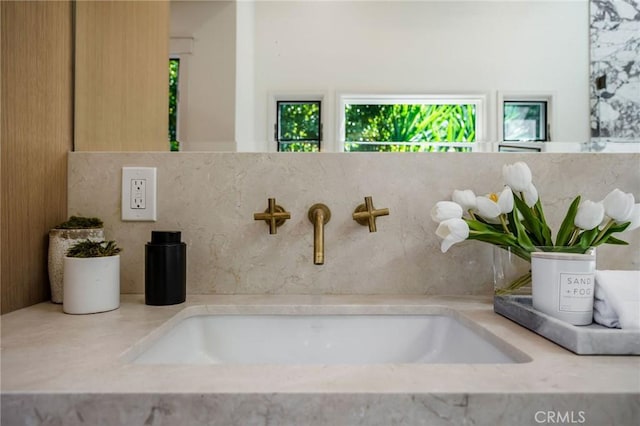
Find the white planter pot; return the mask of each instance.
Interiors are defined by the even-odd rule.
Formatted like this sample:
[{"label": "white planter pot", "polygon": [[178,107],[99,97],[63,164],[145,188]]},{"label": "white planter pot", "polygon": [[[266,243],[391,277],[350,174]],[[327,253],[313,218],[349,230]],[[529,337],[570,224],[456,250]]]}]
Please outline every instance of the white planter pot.
[{"label": "white planter pot", "polygon": [[63,260],[66,255],[67,250],[76,243],[83,240],[100,241],[104,240],[104,228],[95,228],[93,229],[50,229],[49,234],[48,263],[48,272],[51,290],[51,301],[54,303],[63,303],[63,275],[64,267]]},{"label": "white planter pot", "polygon": [[110,311],[118,308],[120,303],[120,255],[106,257],[82,258],[64,257],[64,289],[63,312],[70,314],[86,314]]},{"label": "white planter pot", "polygon": [[595,250],[593,249],[584,254],[578,254],[558,252],[531,252],[532,284],[532,300],[533,308],[548,315],[574,325],[587,325],[592,323],[593,319],[594,285],[594,278],[596,267],[596,259]]}]

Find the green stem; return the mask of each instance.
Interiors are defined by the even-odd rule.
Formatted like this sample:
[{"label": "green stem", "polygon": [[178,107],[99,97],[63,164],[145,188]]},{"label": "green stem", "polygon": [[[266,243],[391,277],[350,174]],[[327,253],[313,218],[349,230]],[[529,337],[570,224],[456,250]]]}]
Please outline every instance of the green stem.
[{"label": "green stem", "polygon": [[500,215],[500,219],[504,232],[509,235],[513,235],[509,229],[506,222],[506,217],[505,213]]},{"label": "green stem", "polygon": [[504,288],[495,289],[495,295],[507,295],[512,293],[522,287],[531,283],[531,271],[528,272],[512,282],[506,287]]},{"label": "green stem", "polygon": [[569,246],[573,246],[575,243],[579,235],[579,231],[580,229],[578,227],[574,226],[571,237],[567,245]]},{"label": "green stem", "polygon": [[594,246],[599,245],[600,241],[615,222],[612,218],[609,221],[602,230],[600,230],[597,236],[591,245]]}]

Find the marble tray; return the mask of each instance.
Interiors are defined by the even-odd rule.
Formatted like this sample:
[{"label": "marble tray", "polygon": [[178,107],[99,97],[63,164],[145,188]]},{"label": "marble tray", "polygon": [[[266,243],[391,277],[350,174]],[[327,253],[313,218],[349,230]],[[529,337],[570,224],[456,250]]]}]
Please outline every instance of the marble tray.
[{"label": "marble tray", "polygon": [[494,301],[494,311],[579,355],[640,355],[640,330],[626,330],[607,328],[594,323],[587,326],[575,326],[533,309],[532,305],[531,296],[495,296]]}]

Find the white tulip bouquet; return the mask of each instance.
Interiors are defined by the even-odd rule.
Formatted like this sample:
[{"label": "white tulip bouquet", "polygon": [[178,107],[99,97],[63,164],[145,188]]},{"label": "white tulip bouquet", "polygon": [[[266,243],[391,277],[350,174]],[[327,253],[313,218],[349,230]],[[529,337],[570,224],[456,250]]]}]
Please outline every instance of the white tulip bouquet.
[{"label": "white tulip bouquet", "polygon": [[[524,161],[509,165],[504,165],[502,171],[505,187],[500,193],[477,196],[470,190],[454,190],[451,201],[439,201],[431,211],[432,219],[439,224],[435,234],[442,239],[441,249],[444,254],[453,245],[468,239],[482,241],[508,249],[519,257],[530,262],[532,252],[544,247],[545,251],[558,251],[584,254],[589,248],[604,244],[628,245],[612,234],[640,227],[640,203],[635,203],[633,194],[614,189],[601,201],[581,200],[580,194],[573,200],[554,239],[545,218],[538,192],[532,181],[532,173]],[[507,293],[529,283],[532,276],[528,273],[511,283]]]}]

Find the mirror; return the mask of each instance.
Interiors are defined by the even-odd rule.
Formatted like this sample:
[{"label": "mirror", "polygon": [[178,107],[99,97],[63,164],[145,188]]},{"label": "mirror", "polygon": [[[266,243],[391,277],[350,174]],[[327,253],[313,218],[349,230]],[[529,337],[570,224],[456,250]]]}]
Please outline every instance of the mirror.
[{"label": "mirror", "polygon": [[338,152],[340,138],[338,114],[341,94],[395,94],[484,95],[486,100],[478,119],[483,127],[483,141],[499,141],[499,102],[507,97],[549,97],[552,101],[549,115],[551,140],[565,143],[554,145],[554,150],[577,152],[593,148],[593,144],[585,144],[590,138],[589,4],[588,0],[543,2],[535,1],[394,1],[381,2],[365,1],[172,1],[171,6],[171,51],[181,59],[180,109],[178,135],[184,150],[276,151],[273,139],[273,114],[269,113],[274,96],[282,95],[322,97],[323,147]]}]

